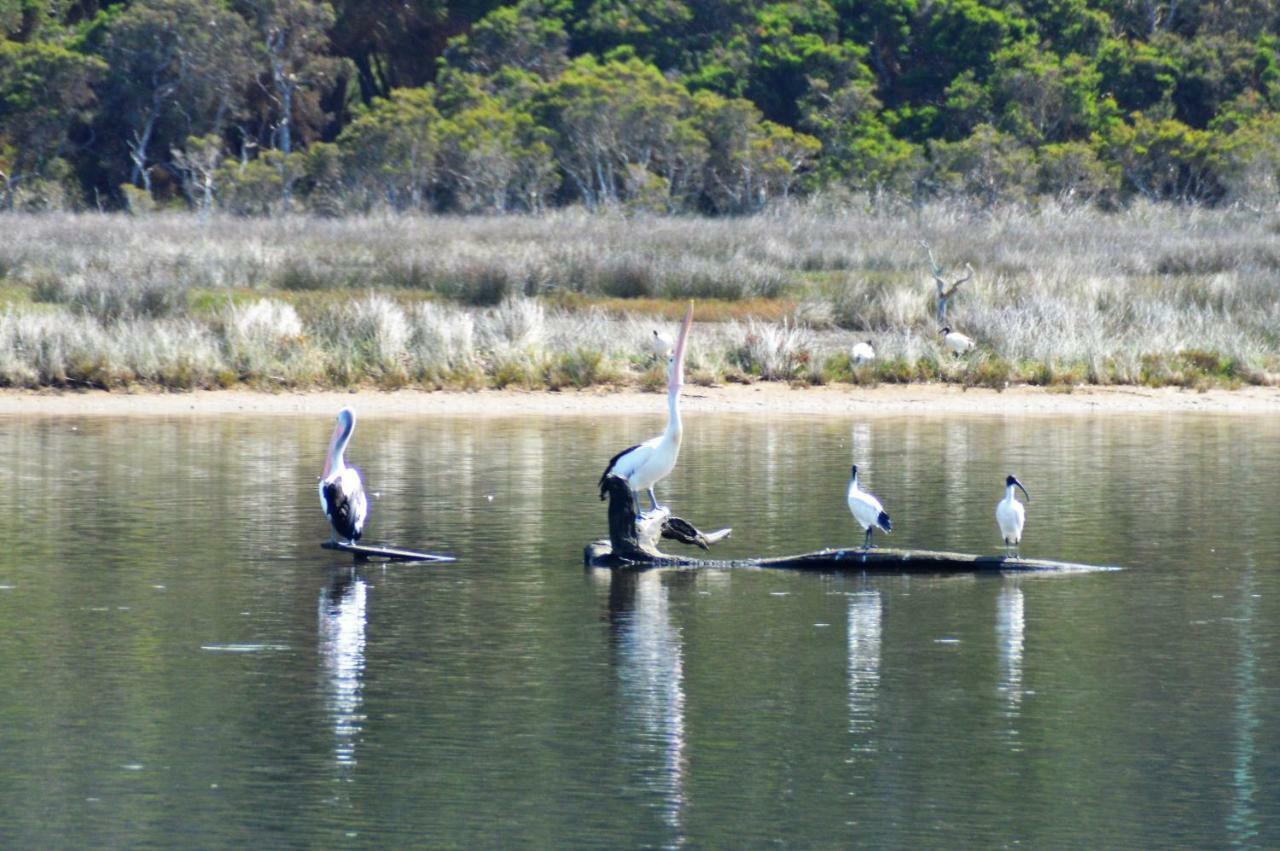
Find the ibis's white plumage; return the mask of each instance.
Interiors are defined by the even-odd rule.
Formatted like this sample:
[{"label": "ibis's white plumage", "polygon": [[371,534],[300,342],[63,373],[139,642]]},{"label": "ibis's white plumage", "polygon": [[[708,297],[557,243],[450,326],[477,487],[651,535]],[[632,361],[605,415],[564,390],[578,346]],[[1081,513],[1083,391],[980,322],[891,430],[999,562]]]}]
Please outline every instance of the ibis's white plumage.
[{"label": "ibis's white plumage", "polygon": [[653,353],[660,358],[668,358],[671,354],[674,347],[674,343],[670,336],[655,329],[653,335],[651,342]]},{"label": "ibis's white plumage", "polygon": [[855,365],[876,359],[876,355],[875,351],[870,340],[856,344],[851,348],[850,355]]},{"label": "ibis's white plumage", "polygon": [[876,497],[860,488],[858,480],[858,469],[855,464],[852,469],[847,491],[847,504],[856,522],[861,526],[865,533],[864,546],[870,546],[873,531],[878,528],[887,533],[891,532],[892,526],[889,515],[884,511],[881,503]]},{"label": "ibis's white plumage", "polygon": [[973,339],[963,334],[953,330],[949,326],[943,328],[941,332],[944,344],[947,349],[957,356],[975,348],[976,344]]},{"label": "ibis's white plumage", "polygon": [[996,518],[1004,543],[1011,546],[1019,544],[1021,539],[1025,522],[1025,506],[1015,498],[1015,488],[1021,488],[1026,495],[1026,490],[1014,476],[1010,475],[1006,480],[1006,496],[996,505]]},{"label": "ibis's white plumage", "polygon": [[[682,425],[679,409],[679,392],[683,382],[683,367],[686,343],[693,316],[693,307],[691,303],[683,319],[677,342],[673,348],[668,347],[668,401],[669,415],[667,427],[661,435],[622,451],[610,460],[600,480],[601,498],[605,497],[604,479],[611,474],[625,478],[634,492],[647,491],[653,508],[658,507],[653,490],[654,485],[669,475],[676,464],[682,438]],[[655,331],[654,351],[667,345],[660,334]]]},{"label": "ibis's white plumage", "polygon": [[357,470],[345,464],[345,450],[351,438],[355,423],[355,413],[350,407],[344,407],[338,415],[323,473],[318,489],[322,508],[333,529],[335,538],[340,537],[352,543],[360,538],[368,515],[368,503],[361,478]]}]

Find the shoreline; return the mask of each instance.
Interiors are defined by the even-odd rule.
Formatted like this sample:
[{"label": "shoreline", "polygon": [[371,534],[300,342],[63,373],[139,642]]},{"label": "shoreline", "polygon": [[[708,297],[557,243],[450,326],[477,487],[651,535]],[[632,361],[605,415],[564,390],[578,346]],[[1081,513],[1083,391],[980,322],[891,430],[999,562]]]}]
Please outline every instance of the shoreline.
[{"label": "shoreline", "polygon": [[[336,391],[271,392],[240,390],[203,390],[177,394],[146,390],[137,392],[0,390],[0,416],[106,417],[247,416],[328,416],[346,404],[356,407],[362,417],[457,416],[496,418],[527,416],[608,416],[658,414],[665,408],[662,394],[632,390],[530,391],[508,390],[442,391],[362,389],[354,392]],[[1257,387],[1199,392],[1193,390],[1123,386],[1079,387],[1071,391],[1019,385],[1001,391],[944,384],[857,386],[844,385],[795,388],[782,383],[762,382],[750,385],[686,386],[681,399],[685,413],[749,414],[777,416],[976,415],[1046,415],[1195,413],[1250,414],[1280,413],[1280,387]]]}]

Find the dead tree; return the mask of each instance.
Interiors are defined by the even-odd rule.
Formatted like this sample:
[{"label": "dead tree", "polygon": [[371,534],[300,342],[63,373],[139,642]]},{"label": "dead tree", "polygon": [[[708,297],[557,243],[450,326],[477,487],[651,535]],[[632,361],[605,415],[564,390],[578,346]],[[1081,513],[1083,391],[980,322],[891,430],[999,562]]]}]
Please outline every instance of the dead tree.
[{"label": "dead tree", "polygon": [[949,284],[943,278],[944,270],[936,261],[931,246],[925,241],[921,239],[920,244],[927,251],[931,268],[931,272],[936,285],[937,295],[937,321],[940,327],[946,325],[946,311],[951,298],[962,284],[972,278],[974,271],[969,263],[965,263],[966,274]]}]

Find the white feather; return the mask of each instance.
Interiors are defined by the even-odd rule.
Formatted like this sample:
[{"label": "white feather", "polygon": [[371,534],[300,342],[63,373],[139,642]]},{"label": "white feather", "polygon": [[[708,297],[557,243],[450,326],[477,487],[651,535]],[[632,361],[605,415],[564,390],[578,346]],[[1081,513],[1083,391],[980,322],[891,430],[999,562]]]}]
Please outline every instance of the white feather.
[{"label": "white feather", "polygon": [[851,477],[847,492],[847,504],[855,520],[864,531],[874,527],[886,532],[891,531],[880,525],[879,518],[884,510],[879,500],[871,494],[860,489],[856,477]]},{"label": "white feather", "polygon": [[1014,486],[1008,485],[1005,498],[996,505],[996,519],[1001,532],[1002,538],[1006,544],[1015,545],[1020,542],[1025,524],[1025,509],[1022,503],[1017,500],[1014,494]]}]

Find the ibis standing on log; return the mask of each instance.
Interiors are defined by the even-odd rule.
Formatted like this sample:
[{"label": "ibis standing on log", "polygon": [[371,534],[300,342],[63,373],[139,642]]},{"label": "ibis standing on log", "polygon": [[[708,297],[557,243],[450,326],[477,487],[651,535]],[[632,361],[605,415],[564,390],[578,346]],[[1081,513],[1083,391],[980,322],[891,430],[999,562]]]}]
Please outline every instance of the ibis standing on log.
[{"label": "ibis standing on log", "polygon": [[865,531],[864,548],[870,549],[874,529],[878,528],[887,533],[891,533],[892,527],[890,518],[877,498],[859,487],[858,478],[858,469],[855,464],[851,470],[851,477],[847,492],[847,504],[854,518]]},{"label": "ibis standing on log", "polygon": [[1020,542],[1025,522],[1025,509],[1022,503],[1017,500],[1015,494],[1015,487],[1021,489],[1029,502],[1029,494],[1017,478],[1013,474],[1006,477],[1006,496],[996,505],[996,518],[1005,546],[1017,546]]},{"label": "ibis standing on log", "polygon": [[[602,501],[606,496],[606,480],[610,474],[624,478],[634,493],[647,490],[653,510],[659,508],[653,489],[655,484],[668,476],[676,464],[682,438],[682,426],[679,409],[679,393],[682,386],[685,350],[693,315],[693,306],[691,302],[683,320],[675,346],[668,356],[668,401],[669,417],[666,430],[659,436],[622,451],[610,459],[600,480],[600,492]],[[662,345],[661,337],[655,333],[655,349]]]},{"label": "ibis standing on log", "polygon": [[351,407],[344,407],[338,415],[319,488],[319,492],[322,508],[333,529],[333,541],[342,538],[352,545],[360,538],[367,518],[368,502],[359,472],[355,468],[346,466],[344,455],[354,429],[355,415]]}]

